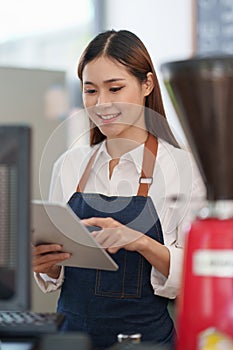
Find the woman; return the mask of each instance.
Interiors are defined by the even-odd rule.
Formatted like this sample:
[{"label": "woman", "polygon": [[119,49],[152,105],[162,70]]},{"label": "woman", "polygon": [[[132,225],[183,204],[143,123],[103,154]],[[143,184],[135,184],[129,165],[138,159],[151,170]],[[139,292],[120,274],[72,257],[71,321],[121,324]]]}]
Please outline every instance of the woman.
[{"label": "woman", "polygon": [[84,331],[91,335],[94,348],[105,349],[117,341],[117,333],[142,333],[142,340],[159,344],[174,345],[174,326],[167,309],[168,300],[175,298],[179,290],[183,242],[182,228],[184,223],[191,215],[190,202],[194,196],[201,198],[204,193],[201,180],[193,163],[189,153],[180,149],[166,121],[161,95],[154,68],[148,53],[142,42],[132,32],[111,30],[100,34],[90,42],[81,57],[78,68],[78,74],[82,84],[83,102],[90,119],[90,147],[76,147],[65,153],[55,164],[52,178],[50,200],[67,202],[85,224],[99,226],[102,230],[92,233],[96,239],[112,256],[119,266],[118,272],[102,271],[68,267],[64,269],[55,264],[69,258],[69,254],[61,251],[62,247],[58,245],[42,245],[34,249],[34,269],[38,283],[45,292],[62,288],[57,309],[66,315],[64,329],[74,331]]}]

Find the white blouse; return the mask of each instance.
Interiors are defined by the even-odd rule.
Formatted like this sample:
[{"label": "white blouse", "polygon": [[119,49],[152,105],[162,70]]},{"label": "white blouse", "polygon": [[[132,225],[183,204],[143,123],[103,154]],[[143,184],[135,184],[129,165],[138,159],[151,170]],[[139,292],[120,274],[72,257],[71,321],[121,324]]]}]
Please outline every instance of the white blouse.
[{"label": "white blouse", "polygon": [[[196,212],[203,206],[206,191],[199,173],[190,152],[176,148],[159,138],[157,155],[153,177],[153,181],[148,194],[152,199],[162,226],[164,242],[170,253],[170,270],[167,278],[153,267],[151,271],[151,283],[155,294],[170,298],[175,298],[179,292],[182,268],[183,249],[186,231]],[[111,159],[106,148],[105,140],[100,146],[84,191],[90,193],[100,193],[109,196],[133,196],[137,195],[142,164],[144,145],[141,145],[122,156],[109,179],[109,163]],[[79,146],[69,150],[60,157],[54,165],[49,196],[50,201],[66,203],[75,191],[78,183],[91,155],[98,146]],[[61,287],[64,279],[64,272],[63,267],[57,280],[49,278],[46,274],[35,274],[36,280],[42,291],[47,292],[54,291]]]}]

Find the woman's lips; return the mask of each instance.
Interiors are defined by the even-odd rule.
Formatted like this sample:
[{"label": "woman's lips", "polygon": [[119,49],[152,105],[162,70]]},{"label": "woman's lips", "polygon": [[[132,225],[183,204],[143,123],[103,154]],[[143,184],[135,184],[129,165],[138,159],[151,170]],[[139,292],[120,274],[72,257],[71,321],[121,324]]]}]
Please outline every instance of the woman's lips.
[{"label": "woman's lips", "polygon": [[120,113],[108,114],[103,115],[101,114],[97,114],[98,118],[102,120],[100,121],[104,124],[107,124],[112,122],[116,120],[120,115],[122,113],[118,112]]}]

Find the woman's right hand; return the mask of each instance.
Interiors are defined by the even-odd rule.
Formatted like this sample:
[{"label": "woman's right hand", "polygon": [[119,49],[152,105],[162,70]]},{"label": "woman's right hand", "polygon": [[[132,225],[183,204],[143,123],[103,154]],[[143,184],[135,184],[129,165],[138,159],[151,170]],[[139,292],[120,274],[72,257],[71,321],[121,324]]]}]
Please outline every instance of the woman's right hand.
[{"label": "woman's right hand", "polygon": [[43,245],[33,246],[32,261],[33,267],[33,271],[36,273],[44,273],[48,275],[50,277],[56,279],[60,276],[61,266],[57,265],[55,265],[59,263],[70,258],[71,254],[62,252],[62,246],[57,244],[41,244]]}]

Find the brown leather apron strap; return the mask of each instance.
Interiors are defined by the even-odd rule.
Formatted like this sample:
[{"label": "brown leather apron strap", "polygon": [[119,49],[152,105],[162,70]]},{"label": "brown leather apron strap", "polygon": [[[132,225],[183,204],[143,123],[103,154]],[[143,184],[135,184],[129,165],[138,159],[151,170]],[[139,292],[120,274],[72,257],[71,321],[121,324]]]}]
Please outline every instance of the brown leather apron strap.
[{"label": "brown leather apron strap", "polygon": [[139,186],[137,195],[140,196],[147,196],[151,183],[152,185],[153,179],[153,175],[155,162],[157,154],[158,147],[158,143],[157,138],[156,138],[151,134],[149,134],[147,139],[145,143],[142,168],[141,176],[139,179]]},{"label": "brown leather apron strap", "polygon": [[[149,188],[153,181],[153,175],[156,156],[157,155],[158,143],[157,139],[153,135],[149,134],[146,141],[144,149],[142,169],[141,176],[139,179],[139,186],[137,196],[147,196],[148,194]],[[76,192],[83,192],[90,174],[92,166],[96,157],[99,147],[93,154],[89,160],[87,165],[77,187]]]}]

